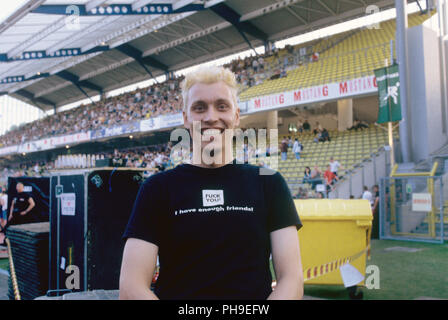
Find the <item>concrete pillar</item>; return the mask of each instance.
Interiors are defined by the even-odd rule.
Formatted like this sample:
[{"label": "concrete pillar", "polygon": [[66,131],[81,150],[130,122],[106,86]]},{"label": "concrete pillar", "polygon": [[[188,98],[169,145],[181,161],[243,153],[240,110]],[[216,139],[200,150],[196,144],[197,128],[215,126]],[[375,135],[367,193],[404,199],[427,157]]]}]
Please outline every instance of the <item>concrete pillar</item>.
[{"label": "concrete pillar", "polygon": [[412,158],[411,141],[411,126],[412,118],[410,113],[408,104],[409,98],[408,91],[409,87],[408,68],[408,46],[407,35],[408,27],[407,4],[407,0],[395,0],[395,6],[397,15],[396,22],[396,46],[399,70],[399,75],[400,85],[399,89],[400,93],[401,106],[402,120],[399,127],[401,149],[403,160],[406,163],[411,162]]},{"label": "concrete pillar", "polygon": [[278,129],[278,111],[271,111],[267,112],[267,119],[266,124],[267,130],[272,129]]},{"label": "concrete pillar", "polygon": [[337,101],[338,123],[338,131],[343,131],[353,126],[353,100],[351,99],[343,99]]}]

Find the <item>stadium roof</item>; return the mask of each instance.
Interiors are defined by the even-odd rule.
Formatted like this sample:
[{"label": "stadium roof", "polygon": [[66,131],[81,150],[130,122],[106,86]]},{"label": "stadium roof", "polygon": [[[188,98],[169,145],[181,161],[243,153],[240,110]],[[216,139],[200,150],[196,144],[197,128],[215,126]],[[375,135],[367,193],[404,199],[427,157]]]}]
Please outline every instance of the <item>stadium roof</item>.
[{"label": "stadium roof", "polygon": [[7,94],[45,110],[71,103],[137,82],[265,44],[297,35],[365,15],[367,6],[374,4],[381,9],[393,7],[394,0],[175,0],[29,0],[0,25],[0,94]]}]

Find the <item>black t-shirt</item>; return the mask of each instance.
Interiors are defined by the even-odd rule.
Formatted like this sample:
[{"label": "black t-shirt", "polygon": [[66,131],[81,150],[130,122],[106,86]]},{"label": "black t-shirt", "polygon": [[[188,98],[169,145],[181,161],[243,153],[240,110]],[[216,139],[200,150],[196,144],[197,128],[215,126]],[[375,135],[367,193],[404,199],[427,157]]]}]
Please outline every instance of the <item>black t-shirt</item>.
[{"label": "black t-shirt", "polygon": [[260,168],[251,165],[231,163],[216,169],[203,168],[186,164],[180,165],[173,169],[149,177],[142,186],[137,197],[124,237],[141,239],[159,246],[160,273],[155,288],[155,294],[161,299],[266,299],[272,291],[271,286],[272,279],[269,267],[270,245],[270,232],[293,225],[298,229],[302,226],[287,184],[278,172],[272,175],[260,175]]},{"label": "black t-shirt", "polygon": [[29,204],[29,200],[30,196],[28,193],[22,192],[20,193],[16,194],[18,195],[13,199],[15,200],[14,207],[14,212],[18,212],[17,213],[24,211],[28,208]]},{"label": "black t-shirt", "polygon": [[123,238],[137,238],[153,243],[159,247],[160,274],[155,289],[155,294],[161,299],[266,299],[272,291],[271,286],[272,279],[269,267],[270,245],[270,232],[289,226],[294,226],[298,229],[302,226],[287,184],[279,172],[272,175],[261,175],[258,167],[240,164],[229,164],[217,169],[210,169],[184,164],[170,170],[156,174],[147,179],[140,190]]}]

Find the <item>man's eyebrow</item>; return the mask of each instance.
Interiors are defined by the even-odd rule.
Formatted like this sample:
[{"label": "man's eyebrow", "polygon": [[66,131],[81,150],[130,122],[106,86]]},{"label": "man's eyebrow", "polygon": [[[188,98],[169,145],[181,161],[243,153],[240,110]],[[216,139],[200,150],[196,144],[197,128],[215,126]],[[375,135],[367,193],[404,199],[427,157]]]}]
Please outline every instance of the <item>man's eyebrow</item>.
[{"label": "man's eyebrow", "polygon": [[201,99],[196,100],[192,101],[191,105],[198,104],[207,104],[207,102]]},{"label": "man's eyebrow", "polygon": [[223,103],[230,104],[230,101],[229,100],[224,98],[221,98],[217,100],[216,99],[216,103],[220,104],[218,103]]}]

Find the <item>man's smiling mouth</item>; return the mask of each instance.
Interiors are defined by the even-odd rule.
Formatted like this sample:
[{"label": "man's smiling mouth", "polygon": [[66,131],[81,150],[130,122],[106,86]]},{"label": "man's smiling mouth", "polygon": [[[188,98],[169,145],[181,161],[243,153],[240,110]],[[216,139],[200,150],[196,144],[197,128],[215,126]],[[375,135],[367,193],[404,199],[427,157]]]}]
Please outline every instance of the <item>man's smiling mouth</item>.
[{"label": "man's smiling mouth", "polygon": [[224,133],[225,129],[221,128],[205,128],[201,129],[201,134],[204,135],[216,135]]}]

